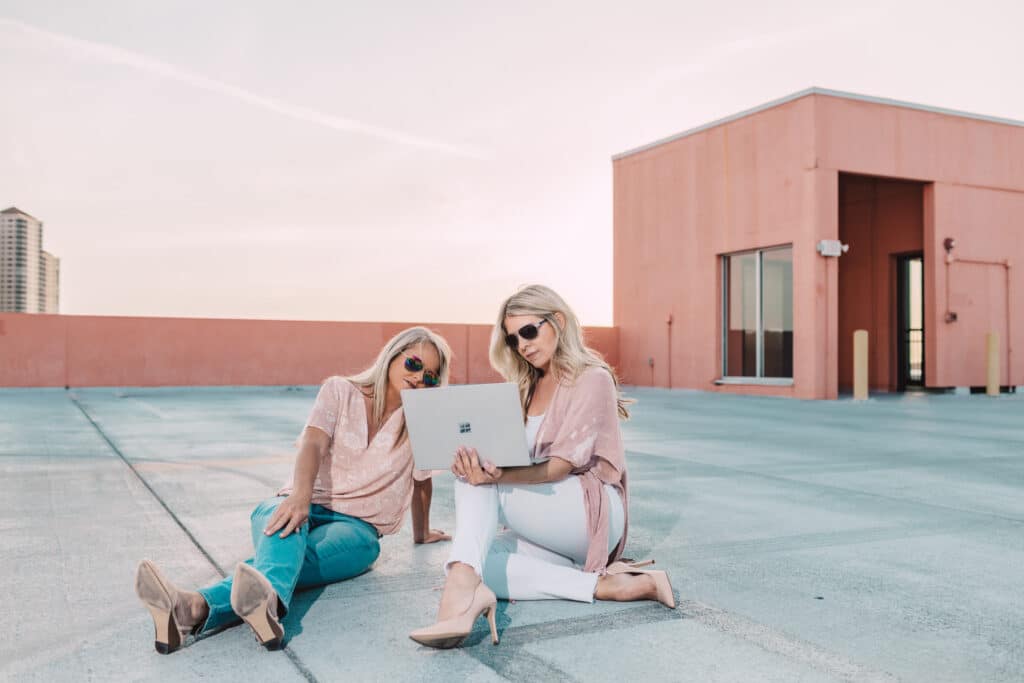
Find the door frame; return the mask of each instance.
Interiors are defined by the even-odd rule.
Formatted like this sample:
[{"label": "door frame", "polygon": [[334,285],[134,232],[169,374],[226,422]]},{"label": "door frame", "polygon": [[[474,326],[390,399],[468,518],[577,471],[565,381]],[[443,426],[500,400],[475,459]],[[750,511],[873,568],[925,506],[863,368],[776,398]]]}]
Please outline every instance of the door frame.
[{"label": "door frame", "polygon": [[[896,328],[895,343],[896,347],[895,382],[892,383],[900,393],[911,387],[924,389],[925,384],[925,374],[927,363],[925,337],[927,333],[925,324],[924,255],[922,251],[894,254],[896,273],[896,288],[895,316]],[[910,328],[908,263],[915,260],[921,261],[921,328]],[[919,331],[921,352],[921,361],[920,376],[917,380],[911,377],[910,352],[911,335]]]}]

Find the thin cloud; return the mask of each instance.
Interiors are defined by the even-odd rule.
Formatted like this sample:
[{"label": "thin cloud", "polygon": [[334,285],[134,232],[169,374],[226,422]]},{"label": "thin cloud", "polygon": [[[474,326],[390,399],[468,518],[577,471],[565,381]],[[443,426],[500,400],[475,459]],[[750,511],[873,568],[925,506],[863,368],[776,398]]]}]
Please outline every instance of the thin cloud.
[{"label": "thin cloud", "polygon": [[220,94],[290,118],[338,130],[377,138],[396,144],[435,151],[462,158],[483,159],[487,156],[476,149],[407,133],[321,112],[260,95],[245,89],[191,72],[136,52],[108,44],[86,40],[46,30],[12,19],[0,18],[0,28],[12,29],[34,37],[56,43],[80,55],[111,64],[123,66],[200,89]]}]

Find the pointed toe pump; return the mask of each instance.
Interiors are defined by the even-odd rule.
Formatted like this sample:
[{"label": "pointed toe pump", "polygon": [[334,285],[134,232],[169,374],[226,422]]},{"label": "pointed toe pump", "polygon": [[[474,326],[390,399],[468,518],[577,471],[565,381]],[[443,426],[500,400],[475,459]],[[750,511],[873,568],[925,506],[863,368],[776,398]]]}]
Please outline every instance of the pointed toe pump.
[{"label": "pointed toe pump", "polygon": [[606,574],[629,574],[633,575],[646,574],[653,579],[657,593],[657,601],[669,608],[674,609],[676,605],[675,597],[667,573],[662,570],[645,570],[639,568],[653,564],[655,560],[647,560],[642,562],[622,561],[614,562],[606,568]]},{"label": "pointed toe pump", "polygon": [[284,629],[278,618],[278,595],[264,575],[254,568],[241,562],[237,567],[233,577],[230,599],[231,606],[235,613],[252,628],[257,640],[268,650],[279,650],[284,640]]},{"label": "pointed toe pump", "polygon": [[162,573],[152,561],[144,558],[137,567],[135,586],[138,597],[150,612],[154,622],[155,632],[155,650],[161,654],[169,654],[180,647],[194,627],[180,627],[174,613],[174,608],[178,600],[178,590]]},{"label": "pointed toe pump", "polygon": [[425,646],[443,649],[457,647],[463,643],[469,635],[478,617],[484,614],[488,619],[493,644],[497,645],[499,641],[496,626],[496,598],[494,593],[481,581],[476,587],[469,607],[459,615],[436,623],[431,626],[414,631],[408,635],[411,639]]}]

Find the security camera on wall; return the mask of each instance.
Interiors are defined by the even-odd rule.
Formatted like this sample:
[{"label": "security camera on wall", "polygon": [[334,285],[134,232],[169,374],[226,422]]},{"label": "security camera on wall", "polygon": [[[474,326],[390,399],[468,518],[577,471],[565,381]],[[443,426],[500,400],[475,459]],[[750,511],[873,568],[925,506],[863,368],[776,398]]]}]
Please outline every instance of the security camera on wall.
[{"label": "security camera on wall", "polygon": [[838,240],[820,240],[816,247],[818,253],[825,257],[838,257],[849,250],[849,244],[843,244]]}]

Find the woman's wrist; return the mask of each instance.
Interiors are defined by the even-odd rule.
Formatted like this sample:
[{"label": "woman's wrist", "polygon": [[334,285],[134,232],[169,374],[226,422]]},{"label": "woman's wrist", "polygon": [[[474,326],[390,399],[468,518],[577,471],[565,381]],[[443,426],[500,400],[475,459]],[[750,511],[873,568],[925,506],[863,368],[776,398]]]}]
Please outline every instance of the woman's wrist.
[{"label": "woman's wrist", "polygon": [[297,501],[301,501],[310,502],[312,498],[312,488],[298,487],[297,485],[293,490],[289,497],[294,499]]}]

